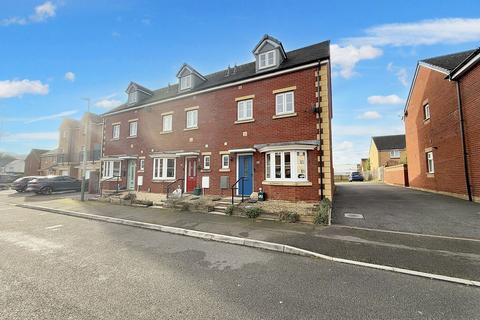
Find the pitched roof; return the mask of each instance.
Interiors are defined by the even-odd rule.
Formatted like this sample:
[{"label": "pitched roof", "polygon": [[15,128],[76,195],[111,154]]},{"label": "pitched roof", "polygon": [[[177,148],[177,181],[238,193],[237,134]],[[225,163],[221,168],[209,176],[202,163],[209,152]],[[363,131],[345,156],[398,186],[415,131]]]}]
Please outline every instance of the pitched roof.
[{"label": "pitched roof", "polygon": [[434,57],[426,59],[420,61],[443,69],[446,71],[450,71],[454,69],[476,51],[476,49],[470,50],[451,54],[440,56]]},{"label": "pitched roof", "polygon": [[405,135],[391,135],[387,136],[378,136],[372,137],[373,142],[374,142],[378,150],[385,150],[400,149],[404,149],[406,148],[406,144]]},{"label": "pitched roof", "polygon": [[[330,58],[329,40],[309,46],[288,52],[287,57],[278,68],[263,72],[262,75],[279,71],[321,60]],[[232,68],[226,69],[204,76],[207,80],[188,92],[188,94],[206,89],[253,77],[258,75],[255,66],[255,62],[250,62],[236,67],[235,73]],[[130,109],[141,105],[159,101],[187,94],[183,92],[178,92],[178,84],[174,84],[153,91],[153,96],[141,101],[137,104],[131,105],[125,103],[103,114],[103,116],[116,112]],[[226,77],[227,69],[229,71]]]}]

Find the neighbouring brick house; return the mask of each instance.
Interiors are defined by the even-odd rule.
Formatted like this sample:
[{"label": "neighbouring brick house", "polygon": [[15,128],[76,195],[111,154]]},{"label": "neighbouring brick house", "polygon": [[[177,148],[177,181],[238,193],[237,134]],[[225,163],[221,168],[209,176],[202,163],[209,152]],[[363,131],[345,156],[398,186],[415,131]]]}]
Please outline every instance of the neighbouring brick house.
[{"label": "neighbouring brick house", "polygon": [[187,192],[191,192],[197,187],[202,187],[207,195],[231,195],[231,188],[239,178],[244,177],[244,184],[238,183],[237,193],[248,195],[262,188],[270,199],[317,201],[323,196],[331,199],[333,194],[333,176],[331,146],[331,94],[329,41],[285,53],[282,43],[266,34],[253,50],[254,62],[232,67],[204,76],[186,63],[177,72],[178,83],[153,91],[133,82],[127,88],[128,102],[104,114],[104,136],[102,164],[103,189],[115,189],[117,176],[121,187],[131,190],[165,193],[169,184],[173,189],[179,185]]},{"label": "neighbouring brick house", "polygon": [[480,49],[441,56],[419,61],[408,99],[405,108],[405,121],[408,158],[409,178],[410,186],[415,188],[442,193],[473,200],[480,201],[480,63]]},{"label": "neighbouring brick house", "polygon": [[35,176],[40,174],[41,162],[41,155],[47,152],[48,152],[48,150],[38,149],[32,149],[25,159],[25,176]]},{"label": "neighbouring brick house", "polygon": [[[92,113],[85,113],[80,120],[68,119],[64,119],[59,128],[59,139],[58,148],[44,153],[40,156],[41,162],[40,174],[45,175],[53,174],[56,175],[66,175],[78,178],[82,178],[82,167],[83,153],[86,148],[86,179],[92,179],[90,189],[91,192],[97,192],[100,173],[100,168],[101,164],[100,160],[101,154],[102,130],[102,118]],[[88,123],[88,132],[87,128]]]},{"label": "neighbouring brick house", "polygon": [[369,153],[369,160],[370,172],[373,179],[379,180],[383,180],[383,168],[389,166],[394,166],[406,162],[407,153],[406,152],[406,148],[405,135],[390,135],[386,136],[372,136]]}]

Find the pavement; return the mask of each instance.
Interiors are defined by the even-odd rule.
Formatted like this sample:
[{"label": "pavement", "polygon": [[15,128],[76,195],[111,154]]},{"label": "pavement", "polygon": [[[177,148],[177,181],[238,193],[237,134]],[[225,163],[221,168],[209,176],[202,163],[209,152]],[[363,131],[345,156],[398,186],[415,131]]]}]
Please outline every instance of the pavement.
[{"label": "pavement", "polygon": [[[376,183],[337,183],[332,219],[332,223],[339,225],[407,232],[455,237],[480,239],[480,204],[448,196],[405,188]],[[348,218],[344,216],[349,213],[362,214],[363,218]]]},{"label": "pavement", "polygon": [[[478,319],[480,312],[480,289],[472,287],[337,263],[198,239],[16,207],[0,202],[0,319],[23,319],[459,319]],[[156,215],[163,215],[152,209],[144,209]]]},{"label": "pavement", "polygon": [[[253,220],[245,218],[186,212],[170,209],[141,208],[115,205],[94,201],[81,202],[63,197],[51,197],[38,198],[33,204],[54,209],[68,210],[103,216],[199,231],[287,245],[338,258],[399,268],[476,281],[480,281],[480,241],[441,237],[437,237],[370,230],[364,230],[338,226],[329,227],[304,224],[290,224],[273,221]],[[4,201],[11,198],[5,193],[0,193],[0,202],[11,203]],[[17,196],[17,203],[22,203]]]}]

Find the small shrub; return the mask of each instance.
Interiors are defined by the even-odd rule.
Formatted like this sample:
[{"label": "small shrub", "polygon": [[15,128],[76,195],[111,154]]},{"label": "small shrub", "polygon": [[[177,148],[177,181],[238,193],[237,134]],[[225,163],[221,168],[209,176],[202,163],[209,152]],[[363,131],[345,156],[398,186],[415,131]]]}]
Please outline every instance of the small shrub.
[{"label": "small shrub", "polygon": [[285,221],[290,223],[294,223],[298,221],[299,219],[299,214],[295,212],[283,211],[279,213],[279,217],[280,221]]},{"label": "small shrub", "polygon": [[233,215],[234,210],[234,206],[233,205],[229,205],[225,210],[225,213],[230,216]]},{"label": "small shrub", "polygon": [[264,211],[260,208],[256,207],[245,208],[245,214],[248,218],[252,218],[253,219],[258,217]]},{"label": "small shrub", "polygon": [[331,203],[329,199],[325,198],[320,202],[320,203],[314,214],[314,223],[317,224],[327,225],[328,224],[329,216],[329,212],[331,208]]}]

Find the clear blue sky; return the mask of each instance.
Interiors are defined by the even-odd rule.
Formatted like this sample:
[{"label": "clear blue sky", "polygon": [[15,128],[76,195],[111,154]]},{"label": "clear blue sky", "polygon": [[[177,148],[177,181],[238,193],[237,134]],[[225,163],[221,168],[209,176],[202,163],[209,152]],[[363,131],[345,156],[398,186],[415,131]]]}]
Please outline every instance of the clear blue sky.
[{"label": "clear blue sky", "polygon": [[331,40],[334,65],[333,89],[334,101],[334,138],[335,166],[338,171],[347,170],[367,154],[371,135],[403,133],[401,114],[417,61],[424,58],[474,48],[480,46],[480,4],[476,1],[417,1],[277,1],[273,7],[271,1],[133,1],[27,0],[17,1],[3,0],[0,16],[0,151],[27,153],[32,148],[55,148],[57,141],[57,129],[63,115],[79,118],[86,107],[83,97],[92,98],[92,111],[100,113],[126,99],[124,91],[131,79],[153,90],[174,81],[176,72],[184,61],[206,74],[233,65],[253,60],[251,50],[264,33],[268,33],[280,39],[287,51],[329,39]]}]

